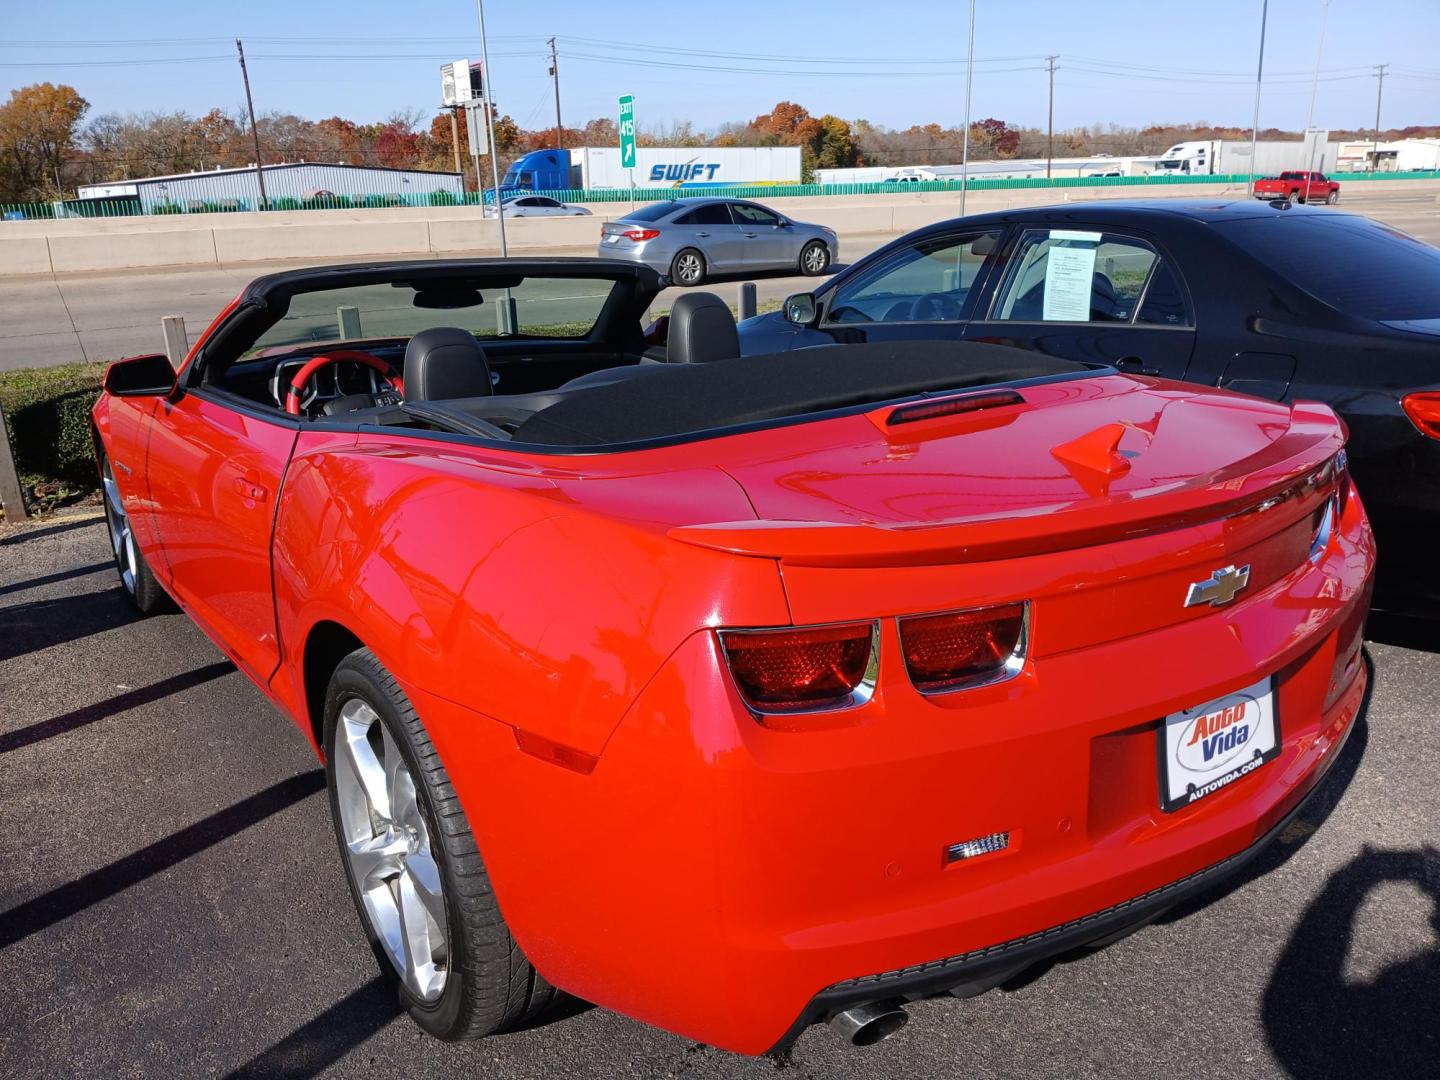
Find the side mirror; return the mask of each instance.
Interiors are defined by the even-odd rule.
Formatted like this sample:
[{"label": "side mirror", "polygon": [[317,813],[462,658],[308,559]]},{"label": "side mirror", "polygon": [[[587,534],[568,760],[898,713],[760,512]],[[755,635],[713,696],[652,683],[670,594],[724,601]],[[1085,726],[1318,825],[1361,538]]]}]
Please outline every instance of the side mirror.
[{"label": "side mirror", "polygon": [[817,320],[818,314],[817,306],[814,295],[810,293],[802,293],[790,296],[784,301],[783,308],[784,316],[789,323],[801,327],[812,327]]},{"label": "side mirror", "polygon": [[115,396],[166,396],[174,390],[176,383],[176,374],[167,356],[156,353],[131,357],[114,362],[106,369],[103,382],[105,392]]},{"label": "side mirror", "polygon": [[794,224],[791,220],[781,218],[778,223],[778,227],[783,228],[792,228]]}]

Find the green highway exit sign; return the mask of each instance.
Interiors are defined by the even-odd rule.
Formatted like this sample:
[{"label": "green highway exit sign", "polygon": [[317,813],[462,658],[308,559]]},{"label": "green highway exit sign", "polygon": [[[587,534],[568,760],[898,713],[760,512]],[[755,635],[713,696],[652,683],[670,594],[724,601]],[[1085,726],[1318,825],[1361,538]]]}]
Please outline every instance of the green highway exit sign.
[{"label": "green highway exit sign", "polygon": [[625,168],[633,168],[636,164],[636,151],[634,109],[634,100],[632,95],[624,95],[619,98],[619,128],[621,159],[621,165]]}]

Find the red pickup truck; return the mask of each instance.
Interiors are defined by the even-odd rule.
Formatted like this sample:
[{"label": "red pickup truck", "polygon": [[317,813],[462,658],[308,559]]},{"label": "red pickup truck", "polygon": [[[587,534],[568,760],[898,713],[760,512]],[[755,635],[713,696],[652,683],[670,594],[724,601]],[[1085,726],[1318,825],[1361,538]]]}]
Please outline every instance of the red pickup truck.
[{"label": "red pickup truck", "polygon": [[1283,199],[1293,202],[1321,202],[1333,204],[1339,201],[1340,185],[1319,172],[1296,171],[1285,171],[1277,177],[1263,178],[1256,181],[1253,190],[1254,197],[1268,201]]}]

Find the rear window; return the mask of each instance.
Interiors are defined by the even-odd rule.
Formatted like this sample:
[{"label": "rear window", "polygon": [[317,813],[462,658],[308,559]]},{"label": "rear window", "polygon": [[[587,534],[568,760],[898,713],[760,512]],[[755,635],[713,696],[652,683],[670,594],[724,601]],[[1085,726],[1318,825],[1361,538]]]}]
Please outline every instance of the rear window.
[{"label": "rear window", "polygon": [[676,224],[689,226],[694,225],[730,225],[732,221],[729,207],[723,203],[711,203],[699,207],[676,219]]},{"label": "rear window", "polygon": [[1276,273],[1323,302],[1348,314],[1374,320],[1420,319],[1440,316],[1440,250],[1400,231],[1367,219],[1352,216],[1290,213],[1219,223],[1216,228]]},{"label": "rear window", "polygon": [[[485,287],[452,294],[449,307],[431,308],[416,288],[406,285],[375,284],[295,294],[284,316],[261,334],[246,356],[284,353],[298,347],[377,338],[407,338],[422,330],[439,326],[464,328],[481,339],[501,336],[502,309],[507,298],[513,301],[517,321],[511,337],[577,339],[592,331],[616,284],[603,278],[526,278],[510,289]],[[464,289],[464,283],[433,283],[427,288],[432,298],[445,288]]]},{"label": "rear window", "polygon": [[643,207],[626,214],[622,220],[652,222],[664,218],[677,209],[677,204],[673,202],[662,202]]}]

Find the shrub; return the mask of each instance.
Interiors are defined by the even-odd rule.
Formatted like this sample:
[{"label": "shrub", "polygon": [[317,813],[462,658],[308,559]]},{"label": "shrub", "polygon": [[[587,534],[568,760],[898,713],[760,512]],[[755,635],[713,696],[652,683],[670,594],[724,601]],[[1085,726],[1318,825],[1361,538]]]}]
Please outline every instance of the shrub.
[{"label": "shrub", "polygon": [[99,393],[105,363],[82,363],[49,368],[0,372],[0,405],[3,405],[21,482],[28,494],[41,484],[48,490],[47,498],[56,502],[97,487],[89,412]]}]

